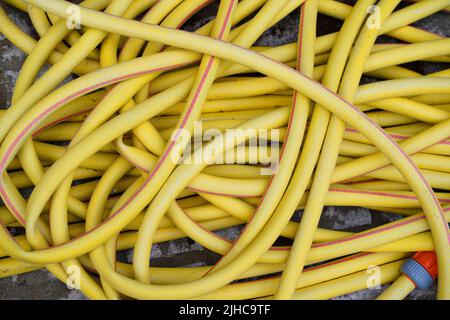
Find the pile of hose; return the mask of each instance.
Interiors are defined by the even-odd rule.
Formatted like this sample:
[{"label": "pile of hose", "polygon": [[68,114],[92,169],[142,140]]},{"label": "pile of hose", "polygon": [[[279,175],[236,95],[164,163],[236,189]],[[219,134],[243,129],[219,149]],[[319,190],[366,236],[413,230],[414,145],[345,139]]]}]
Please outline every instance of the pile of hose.
[{"label": "pile of hose", "polygon": [[[405,5],[399,0],[359,0],[352,6],[332,0],[219,0],[214,18],[191,33],[181,27],[213,0],[86,0],[78,4],[60,0],[2,0],[28,14],[39,38],[35,40],[12,22],[4,10],[0,10],[0,32],[28,55],[15,84],[11,105],[0,112],[0,195],[4,205],[0,210],[0,278],[44,268],[65,283],[72,280],[75,269],[80,291],[90,299],[328,299],[367,288],[375,275],[378,285],[393,283],[378,299],[402,299],[422,283],[409,270],[417,265],[438,281],[437,299],[450,299],[450,139],[450,68],[425,75],[407,68],[407,63],[417,61],[450,63],[450,39],[418,28],[410,24],[450,7],[450,0],[422,0]],[[398,220],[357,233],[317,228],[324,206],[354,206],[403,216]],[[186,237],[222,257],[214,265],[197,267],[151,267],[151,250],[155,244]],[[298,42],[274,47],[255,46],[262,34],[294,11],[299,11]],[[344,21],[338,32],[318,36],[316,32],[319,13]],[[237,239],[226,239],[214,231],[245,224]],[[437,261],[434,273],[417,254],[430,251]],[[132,264],[120,262],[117,255],[119,251],[133,249]],[[377,41],[381,35],[399,40],[391,43]],[[47,62],[52,66],[40,75],[40,70]],[[292,218],[302,209],[300,223]],[[11,233],[11,229],[23,230],[22,234]]]}]

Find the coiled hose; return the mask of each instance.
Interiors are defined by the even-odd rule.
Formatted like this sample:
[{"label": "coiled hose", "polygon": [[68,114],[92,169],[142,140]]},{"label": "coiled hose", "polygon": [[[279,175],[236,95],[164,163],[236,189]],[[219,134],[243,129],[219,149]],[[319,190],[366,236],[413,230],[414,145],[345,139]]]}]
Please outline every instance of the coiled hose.
[{"label": "coiled hose", "polygon": [[[450,69],[423,75],[401,66],[412,61],[450,62],[450,40],[409,25],[450,6],[450,0],[424,0],[394,11],[401,0],[358,0],[353,7],[331,0],[221,0],[215,18],[193,32],[179,30],[189,18],[213,1],[209,0],[86,0],[78,5],[60,0],[6,0],[9,4],[27,12],[40,38],[38,42],[23,32],[0,9],[0,31],[28,55],[15,86],[11,105],[0,114],[0,194],[5,206],[0,208],[0,275],[9,276],[44,267],[65,283],[75,267],[79,272],[79,289],[91,299],[119,299],[125,297],[140,299],[248,299],[255,298],[298,299],[325,299],[367,288],[367,267],[380,266],[380,284],[396,281],[388,295],[405,297],[414,287],[399,272],[405,258],[418,251],[436,251],[438,270],[438,299],[450,299],[450,238],[448,223],[450,216],[450,147]],[[357,234],[317,228],[324,205],[364,207],[404,215],[401,219]],[[149,264],[152,244],[187,237],[223,257],[213,266],[187,268],[154,268]],[[261,34],[295,10],[300,10],[298,42],[276,47],[254,46]],[[316,36],[317,14],[324,13],[344,21],[339,32]],[[212,231],[245,224],[240,236],[233,241],[220,236]],[[132,265],[117,261],[117,250],[133,249]],[[401,40],[402,44],[379,44],[375,42],[381,34]],[[276,246],[279,236],[293,240],[292,246]],[[304,209],[300,224],[290,220],[297,209]],[[362,75],[377,77],[378,81],[360,85]],[[24,228],[25,235],[12,236],[10,227]],[[45,62],[53,65],[42,76],[36,77]],[[279,273],[256,281],[232,281]],[[31,195],[25,198],[20,190],[32,187]],[[72,73],[79,77],[60,85]]]}]

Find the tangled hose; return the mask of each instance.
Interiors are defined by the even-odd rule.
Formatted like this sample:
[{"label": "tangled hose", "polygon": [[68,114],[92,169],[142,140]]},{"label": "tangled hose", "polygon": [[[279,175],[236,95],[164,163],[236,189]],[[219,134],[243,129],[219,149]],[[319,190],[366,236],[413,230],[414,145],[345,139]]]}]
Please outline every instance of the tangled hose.
[{"label": "tangled hose", "polygon": [[[405,259],[417,251],[436,251],[439,272],[438,299],[450,299],[450,236],[449,231],[450,203],[450,73],[448,68],[425,76],[401,66],[412,61],[450,62],[450,40],[409,25],[450,6],[450,0],[423,0],[395,11],[401,0],[358,0],[353,7],[331,0],[221,0],[215,18],[193,32],[179,30],[189,18],[213,1],[209,0],[86,0],[78,5],[60,0],[4,0],[19,9],[27,11],[40,39],[35,41],[11,22],[4,11],[0,10],[0,32],[28,54],[15,85],[11,106],[0,114],[0,194],[5,206],[0,208],[0,275],[9,276],[45,267],[64,283],[71,280],[71,270],[77,270],[79,289],[91,299],[254,299],[326,299],[367,288],[367,267],[378,265],[380,283],[397,282],[390,288],[389,297],[404,297],[415,288],[414,282],[399,272]],[[404,215],[402,219],[361,232],[353,233],[317,228],[324,205],[361,207]],[[215,265],[202,267],[151,267],[149,262],[153,244],[187,237],[222,257]],[[253,45],[264,32],[295,10],[300,10],[298,43],[275,47],[260,47]],[[317,14],[326,14],[344,21],[339,32],[316,36]],[[225,239],[212,231],[245,224],[244,229],[236,240]],[[132,265],[117,261],[117,251],[133,249]],[[382,34],[403,41],[392,45],[375,43]],[[292,240],[292,246],[280,246],[275,243],[280,236]],[[305,209],[299,223],[290,220],[297,209]],[[13,236],[8,228],[23,228],[26,234]],[[46,61],[53,66],[41,76],[36,77]],[[379,80],[360,85],[363,74]],[[26,188],[33,188],[28,198],[20,192]],[[60,85],[72,73],[79,77]],[[236,281],[255,277],[259,280]]]}]

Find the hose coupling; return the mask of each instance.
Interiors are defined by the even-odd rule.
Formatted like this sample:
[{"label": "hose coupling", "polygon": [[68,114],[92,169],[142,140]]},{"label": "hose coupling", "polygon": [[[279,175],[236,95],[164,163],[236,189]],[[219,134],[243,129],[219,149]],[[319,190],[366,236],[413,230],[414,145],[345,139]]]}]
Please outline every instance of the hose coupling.
[{"label": "hose coupling", "polygon": [[434,251],[422,251],[416,253],[403,264],[401,268],[401,272],[413,282],[417,288],[421,289],[425,289],[431,286],[432,282],[437,278],[438,272],[437,258]]}]

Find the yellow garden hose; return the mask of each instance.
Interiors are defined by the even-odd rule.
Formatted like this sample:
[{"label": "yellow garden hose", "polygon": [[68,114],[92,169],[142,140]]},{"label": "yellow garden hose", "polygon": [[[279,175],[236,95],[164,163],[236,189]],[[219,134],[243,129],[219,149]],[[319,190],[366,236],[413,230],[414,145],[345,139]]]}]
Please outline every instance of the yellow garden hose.
[{"label": "yellow garden hose", "polygon": [[[192,32],[180,30],[186,21],[213,1],[207,0],[124,0],[85,1],[77,5],[61,0],[7,0],[9,4],[28,13],[40,39],[36,41],[20,30],[0,7],[0,31],[28,55],[15,85],[11,106],[0,112],[0,195],[5,206],[0,208],[0,277],[46,268],[65,283],[74,267],[79,271],[79,289],[90,299],[258,299],[326,299],[367,288],[367,268],[376,264],[381,269],[380,283],[395,282],[379,299],[402,299],[415,288],[399,272],[405,258],[417,251],[435,251],[439,270],[437,299],[450,299],[450,193],[450,108],[450,73],[448,69],[425,75],[407,69],[404,64],[415,61],[450,62],[450,39],[410,26],[416,21],[450,7],[450,0],[421,0],[395,11],[401,0],[358,0],[353,7],[333,0],[221,0],[215,18]],[[186,237],[222,257],[212,266],[188,268],[156,268],[150,265],[152,245]],[[402,219],[356,233],[317,228],[324,206],[354,206],[401,214]],[[268,29],[295,10],[300,12],[298,42],[274,47],[259,47],[254,42]],[[316,36],[316,25],[319,12],[344,21],[339,32]],[[232,240],[219,236],[215,231],[244,224],[241,234]],[[132,264],[118,262],[117,251],[133,249]],[[382,34],[407,42],[402,44],[374,44]],[[80,29],[73,30],[67,22],[76,11]],[[374,83],[360,84],[362,75],[378,78]],[[292,245],[280,246],[275,242],[280,236],[290,240]],[[54,65],[38,79],[39,70],[47,62]],[[299,223],[290,220],[298,209],[304,210]],[[25,235],[13,236],[8,228],[23,228]],[[78,76],[73,80],[59,85],[72,73]],[[232,281],[254,277],[261,279],[236,283]],[[29,197],[20,193],[25,188],[33,189]]]},{"label": "yellow garden hose", "polygon": [[383,292],[384,293],[376,298],[379,300],[402,300],[411,292],[415,289],[415,285],[414,284],[410,279],[403,275],[401,275],[390,287],[390,288]]},{"label": "yellow garden hose", "polygon": [[[280,280],[280,285],[275,297],[283,299],[289,299],[295,290],[291,279],[296,279],[302,271],[306,254],[312,243],[311,234],[318,225],[323,205],[322,198],[327,189],[323,186],[329,184],[330,176],[336,164],[340,142],[345,128],[345,123],[335,116],[331,116],[320,156],[317,162],[316,174],[313,179],[310,192],[298,231],[298,235],[294,242],[284,271]],[[363,27],[351,53],[341,80],[341,75],[343,66],[327,69],[331,76],[322,78],[322,82],[335,92],[340,81],[340,87],[339,92],[343,97],[352,101],[352,97],[357,89],[364,58],[369,52],[376,38],[378,30],[371,27],[367,24]],[[359,29],[353,24],[359,20],[359,16],[364,16],[368,6],[373,3],[360,1],[355,6],[350,16],[344,23],[340,32],[347,35],[349,34],[346,28]],[[392,1],[388,3],[381,1],[379,5],[381,13],[381,24],[387,17],[400,1]],[[328,117],[320,121],[328,123]],[[327,66],[334,66],[330,62]],[[341,39],[339,34],[337,42]]]}]

